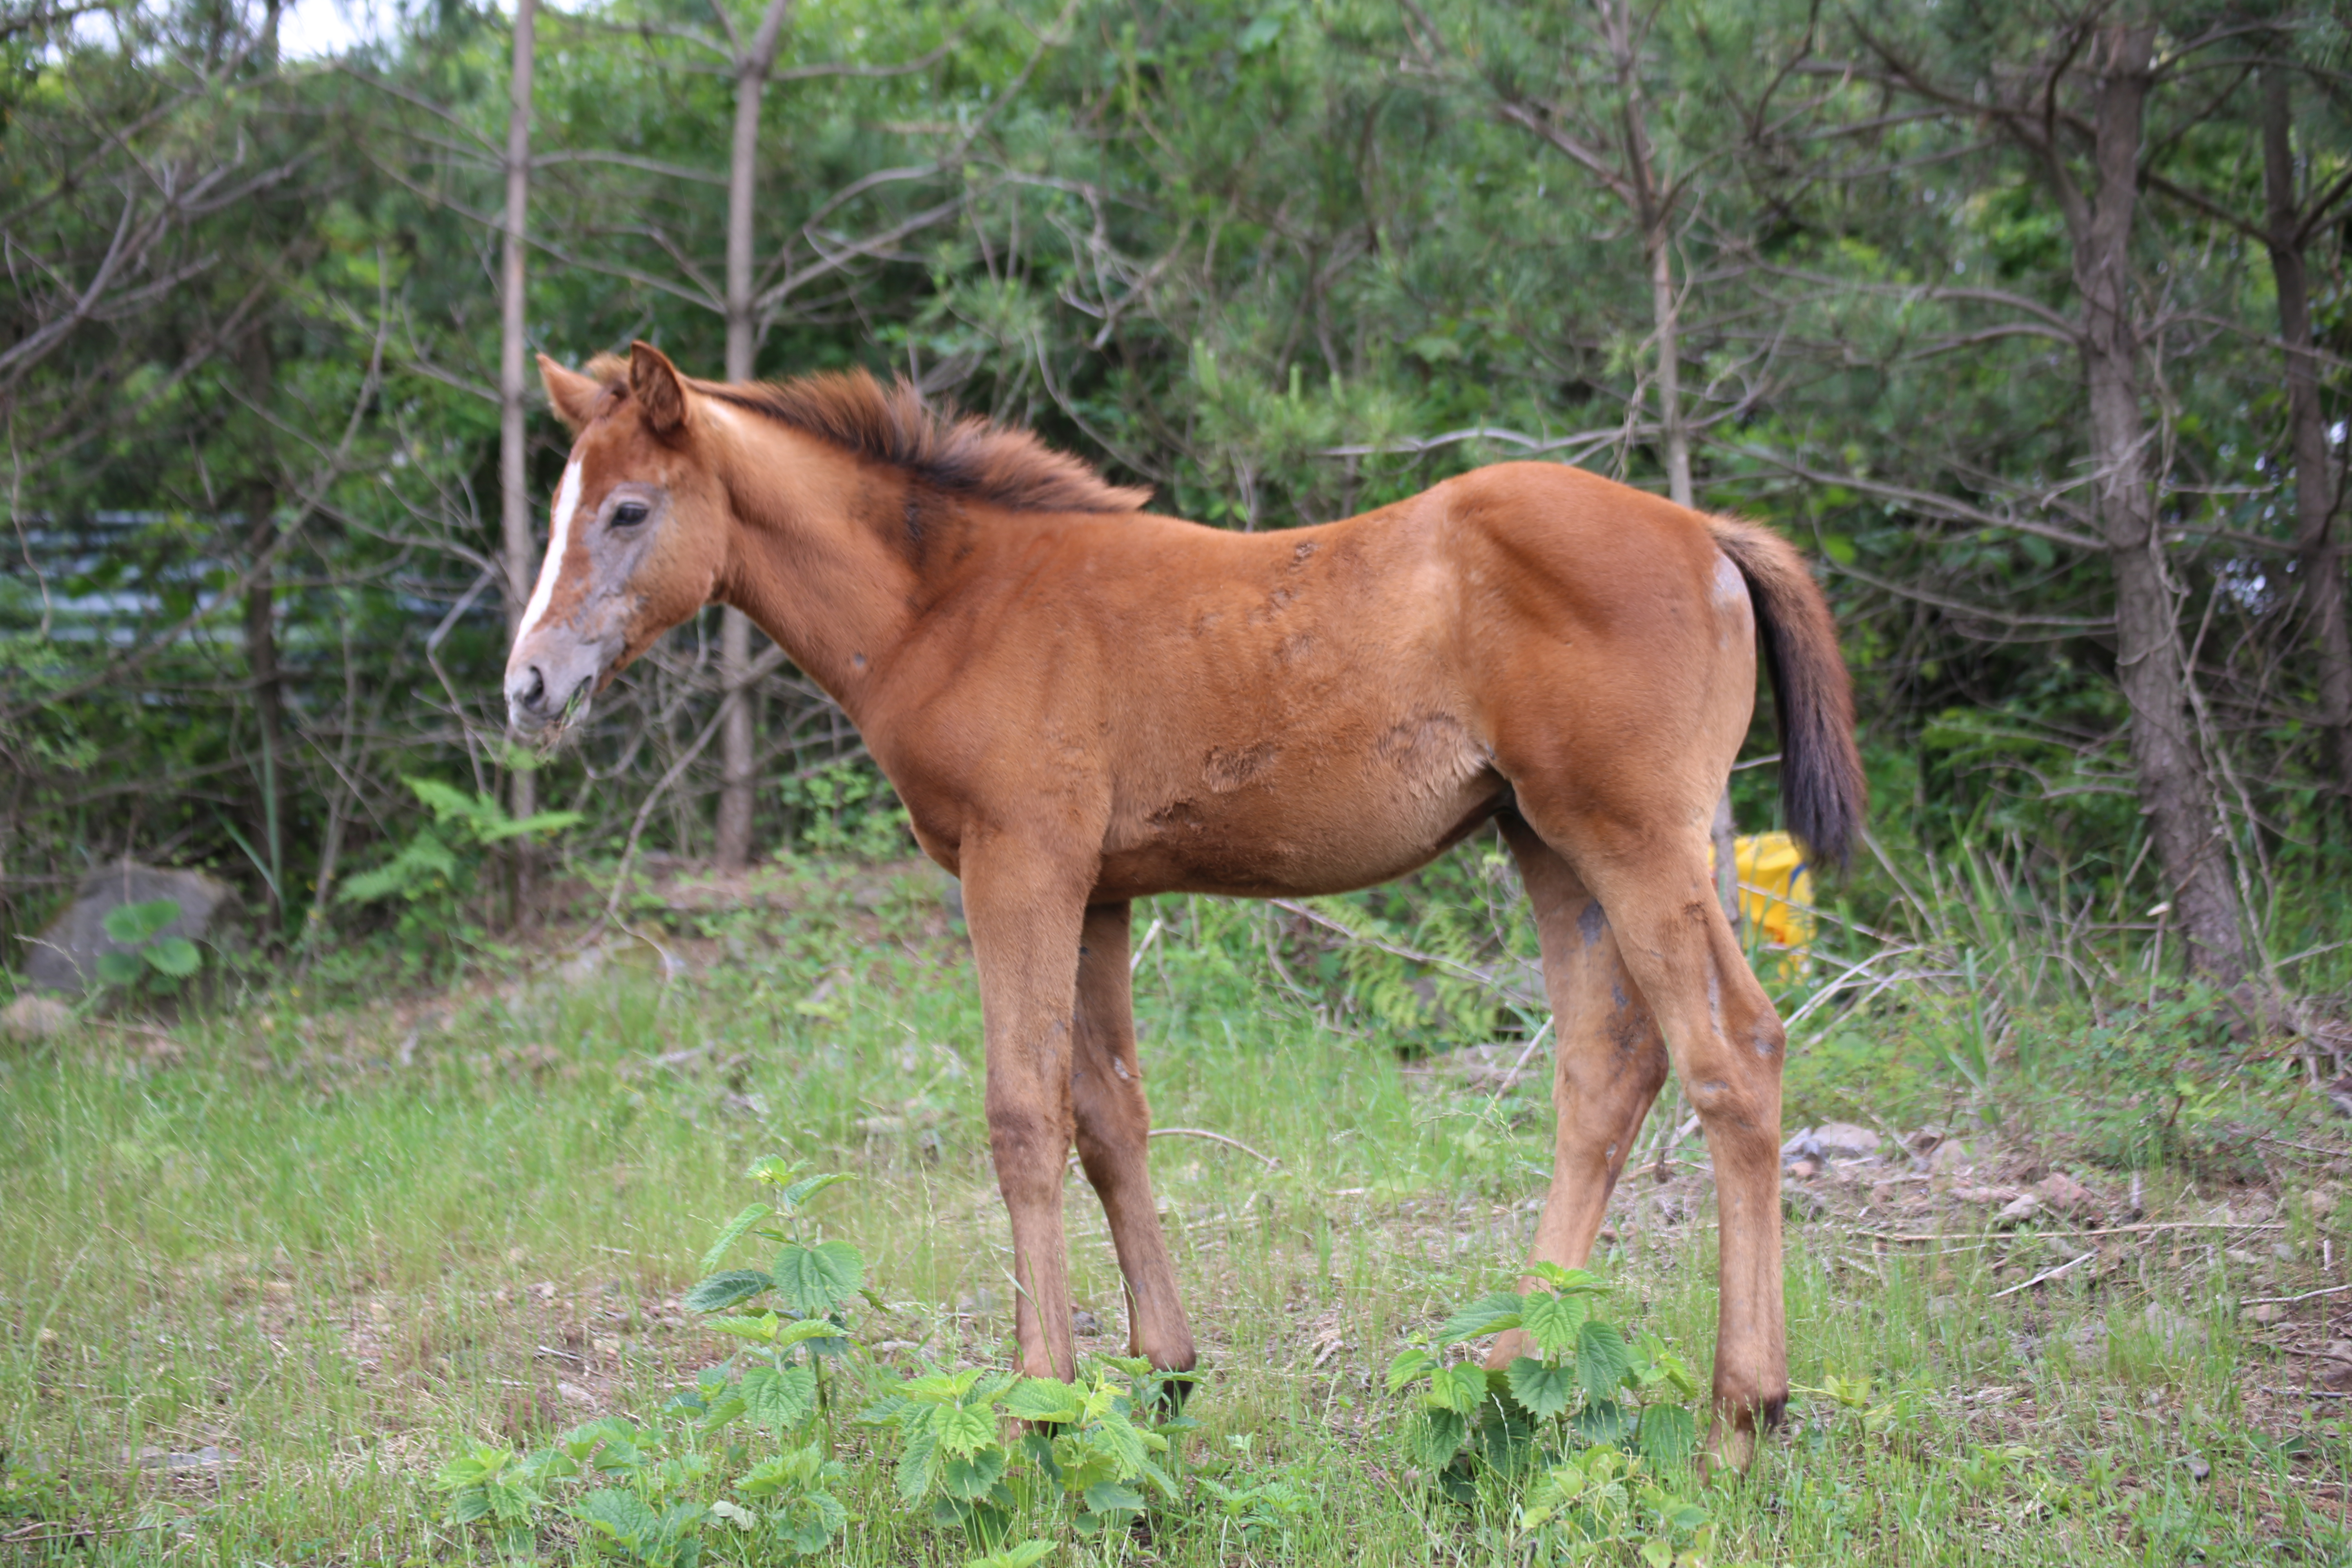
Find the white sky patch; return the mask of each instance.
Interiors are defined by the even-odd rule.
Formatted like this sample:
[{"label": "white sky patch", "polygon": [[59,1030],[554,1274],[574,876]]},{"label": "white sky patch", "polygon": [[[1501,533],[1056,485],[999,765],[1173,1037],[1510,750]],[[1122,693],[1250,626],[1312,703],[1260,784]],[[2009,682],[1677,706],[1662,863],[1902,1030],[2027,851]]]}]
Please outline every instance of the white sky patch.
[{"label": "white sky patch", "polygon": [[373,0],[298,0],[280,14],[279,38],[281,57],[290,61],[338,57],[360,46],[378,41],[386,33],[385,17]]},{"label": "white sky patch", "polygon": [[516,637],[517,647],[538,627],[548,608],[568,550],[570,527],[580,500],[581,464],[575,459],[567,464],[554,501],[551,538],[541,573]]}]

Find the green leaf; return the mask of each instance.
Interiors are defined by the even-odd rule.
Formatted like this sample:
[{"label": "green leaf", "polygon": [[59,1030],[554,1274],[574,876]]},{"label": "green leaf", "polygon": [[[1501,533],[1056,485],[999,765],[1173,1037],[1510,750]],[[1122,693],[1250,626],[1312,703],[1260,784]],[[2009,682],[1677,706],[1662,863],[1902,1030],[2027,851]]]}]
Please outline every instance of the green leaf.
[{"label": "green leaf", "polygon": [[896,1477],[901,1501],[910,1505],[919,1500],[930,1489],[940,1465],[945,1460],[938,1447],[935,1425],[940,1407],[919,1406],[901,1414],[900,1421],[905,1439]]},{"label": "green leaf", "polygon": [[633,1546],[648,1543],[661,1532],[661,1520],[635,1491],[623,1488],[606,1488],[586,1494],[571,1513],[598,1532],[623,1544]]},{"label": "green leaf", "polygon": [[855,1179],[854,1175],[845,1173],[834,1173],[805,1177],[793,1183],[778,1194],[775,1205],[788,1213],[795,1212],[805,1205],[809,1198],[823,1191]]},{"label": "green leaf", "polygon": [[764,1272],[736,1268],[713,1275],[697,1283],[682,1298],[683,1305],[695,1311],[714,1312],[734,1305],[772,1289],[774,1281]]},{"label": "green leaf", "polygon": [[1111,1455],[1116,1462],[1118,1475],[1123,1479],[1139,1473],[1147,1462],[1146,1446],[1156,1439],[1163,1447],[1165,1443],[1138,1430],[1126,1415],[1113,1409],[1096,1413],[1084,1436],[1088,1445]]},{"label": "green leaf", "polygon": [[996,1441],[996,1422],[992,1413],[984,1406],[952,1405],[940,1406],[931,1425],[936,1440],[943,1452],[951,1456],[968,1456]]},{"label": "green leaf", "polygon": [[754,1425],[765,1430],[780,1432],[790,1429],[806,1418],[815,1408],[816,1385],[814,1370],[802,1365],[780,1370],[764,1366],[754,1366],[745,1371],[740,1385],[747,1414]]},{"label": "green leaf", "polygon": [[821,1553],[849,1520],[845,1507],[827,1493],[816,1492],[796,1499],[776,1521],[776,1530],[786,1546],[804,1558]]},{"label": "green leaf", "polygon": [[774,1211],[768,1203],[749,1205],[724,1226],[713,1244],[702,1258],[699,1267],[705,1272],[714,1269],[729,1249],[754,1226],[771,1216]]},{"label": "green leaf", "polygon": [[1423,1397],[1433,1406],[1459,1413],[1465,1416],[1475,1414],[1486,1397],[1488,1387],[1485,1368],[1471,1363],[1462,1363],[1441,1369],[1433,1374],[1430,1392]]},{"label": "green leaf", "polygon": [[951,1458],[942,1468],[940,1479],[940,1488],[951,1496],[969,1501],[975,1501],[986,1496],[1005,1472],[1010,1456],[999,1446],[992,1444],[969,1455]]},{"label": "green leaf", "polygon": [[1010,1545],[996,1552],[968,1561],[964,1568],[1033,1568],[1053,1552],[1052,1543],[1032,1540]]},{"label": "green leaf", "polygon": [[1576,1348],[1580,1331],[1591,1314],[1589,1305],[1581,1295],[1538,1291],[1529,1293],[1522,1317],[1522,1325],[1541,1350],[1552,1355],[1565,1354]]},{"label": "green leaf", "polygon": [[1387,1393],[1393,1395],[1435,1369],[1441,1363],[1425,1351],[1417,1347],[1410,1347],[1394,1357],[1388,1370],[1386,1381]]},{"label": "green leaf", "polygon": [[1088,1510],[1099,1514],[1139,1512],[1146,1503],[1141,1493],[1118,1481],[1104,1481],[1091,1484],[1083,1490],[1082,1497]]},{"label": "green leaf", "polygon": [[863,1258],[848,1242],[835,1239],[812,1247],[791,1243],[780,1250],[773,1271],[776,1289],[795,1314],[803,1318],[820,1316],[856,1297],[863,1281]]},{"label": "green leaf", "polygon": [[1654,1405],[1644,1409],[1640,1417],[1637,1442],[1643,1456],[1655,1465],[1679,1465],[1687,1461],[1696,1444],[1696,1423],[1690,1410],[1677,1405]]},{"label": "green leaf", "polygon": [[1577,1384],[1573,1367],[1549,1364],[1529,1357],[1519,1357],[1510,1364],[1507,1373],[1512,1395],[1525,1409],[1539,1419],[1549,1419],[1567,1408],[1576,1393]]},{"label": "green leaf", "polygon": [[1444,1467],[1460,1448],[1467,1427],[1465,1417],[1450,1409],[1424,1409],[1410,1430],[1407,1447],[1411,1458],[1424,1469],[1434,1471]]},{"label": "green leaf", "polygon": [[772,1342],[784,1321],[772,1311],[753,1316],[733,1315],[711,1318],[705,1326],[718,1331],[761,1343]]},{"label": "green leaf", "polygon": [[1057,1378],[1025,1378],[1004,1397],[1003,1405],[1008,1414],[1022,1420],[1066,1424],[1082,1419],[1087,1404],[1085,1391]]},{"label": "green leaf", "polygon": [[421,802],[432,810],[437,822],[446,825],[456,821],[477,828],[506,822],[506,814],[495,800],[475,796],[438,780],[417,776],[405,776],[404,781]]},{"label": "green leaf", "polygon": [[100,954],[97,964],[97,973],[100,981],[109,985],[122,986],[132,984],[143,977],[144,966],[141,959],[133,953],[110,952]]},{"label": "green leaf", "polygon": [[1571,1420],[1571,1426],[1585,1442],[1597,1445],[1620,1443],[1633,1428],[1632,1417],[1622,1405],[1612,1399],[1589,1399]]},{"label": "green leaf", "polygon": [[417,897],[437,879],[455,880],[458,875],[458,863],[450,849],[429,829],[422,829],[385,865],[346,879],[336,896],[339,902],[363,903],[395,895]]},{"label": "green leaf", "polygon": [[201,952],[194,943],[183,937],[172,936],[162,939],[144,949],[142,955],[147,963],[162,973],[175,979],[184,979],[196,973],[201,966]]},{"label": "green leaf", "polygon": [[572,811],[549,811],[536,814],[526,818],[487,826],[477,830],[485,843],[537,834],[559,832],[576,825],[585,819],[583,814]]},{"label": "green leaf", "polygon": [[136,946],[151,941],[180,917],[183,908],[177,900],[169,897],[140,903],[118,905],[105,913],[102,923],[106,934],[115,942],[129,946]]},{"label": "green leaf", "polygon": [[1442,1326],[1434,1342],[1443,1346],[1520,1327],[1523,1300],[1515,1292],[1497,1291],[1462,1310]]},{"label": "green leaf", "polygon": [[1289,19],[1288,7],[1279,7],[1256,17],[1236,37],[1236,51],[1243,56],[1253,55],[1271,47],[1278,40]]},{"label": "green leaf", "polygon": [[1624,1383],[1631,1365],[1630,1352],[1621,1331],[1614,1325],[1599,1321],[1586,1321],[1579,1334],[1576,1367],[1588,1395],[1594,1400],[1608,1399]]},{"label": "green leaf", "polygon": [[781,1350],[813,1341],[839,1339],[843,1337],[840,1328],[826,1318],[811,1318],[794,1321],[778,1331],[772,1341],[773,1348]]},{"label": "green leaf", "polygon": [[1595,1275],[1583,1268],[1570,1268],[1547,1261],[1539,1261],[1530,1265],[1528,1272],[1543,1281],[1549,1289],[1561,1295],[1606,1293],[1608,1286]]}]

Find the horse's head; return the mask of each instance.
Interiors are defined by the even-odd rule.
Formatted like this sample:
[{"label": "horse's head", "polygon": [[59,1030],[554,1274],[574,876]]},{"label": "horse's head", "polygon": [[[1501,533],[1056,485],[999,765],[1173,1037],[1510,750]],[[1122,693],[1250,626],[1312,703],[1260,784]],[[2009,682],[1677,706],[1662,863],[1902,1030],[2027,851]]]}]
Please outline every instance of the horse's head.
[{"label": "horse's head", "polygon": [[505,682],[510,721],[519,732],[551,744],[584,715],[591,699],[656,638],[712,601],[727,560],[730,514],[727,498],[706,458],[708,411],[698,416],[694,395],[667,356],[645,342],[635,342],[625,371],[614,362],[607,376],[574,373],[541,355],[540,368],[551,405],[576,438],[555,499],[545,561],[510,652]]}]

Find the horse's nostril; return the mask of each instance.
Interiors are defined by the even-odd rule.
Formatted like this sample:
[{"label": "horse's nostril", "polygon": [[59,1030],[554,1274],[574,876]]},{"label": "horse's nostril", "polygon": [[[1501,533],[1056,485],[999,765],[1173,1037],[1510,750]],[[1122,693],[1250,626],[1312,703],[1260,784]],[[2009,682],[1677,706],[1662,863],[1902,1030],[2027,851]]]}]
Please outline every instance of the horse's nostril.
[{"label": "horse's nostril", "polygon": [[527,709],[537,710],[543,706],[546,689],[543,673],[537,666],[530,667],[528,687],[520,693],[520,701]]}]

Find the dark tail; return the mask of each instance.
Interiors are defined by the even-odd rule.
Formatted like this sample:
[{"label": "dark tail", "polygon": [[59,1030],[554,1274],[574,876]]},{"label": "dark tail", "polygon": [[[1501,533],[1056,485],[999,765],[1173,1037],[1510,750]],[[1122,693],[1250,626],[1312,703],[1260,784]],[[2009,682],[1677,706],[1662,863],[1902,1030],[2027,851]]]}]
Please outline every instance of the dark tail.
[{"label": "dark tail", "polygon": [[1766,669],[1774,690],[1781,751],[1782,801],[1789,829],[1817,860],[1843,864],[1865,811],[1866,785],[1855,742],[1852,689],[1826,600],[1794,547],[1762,526],[1727,518],[1708,518],[1713,540],[1739,570],[1750,591]]}]

